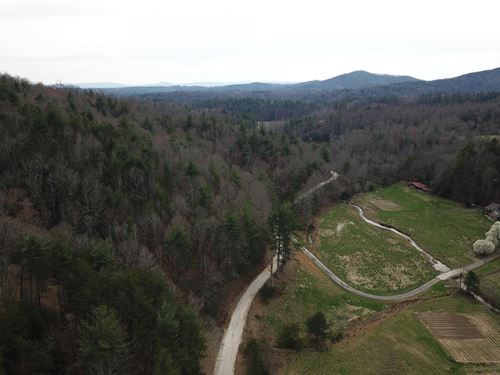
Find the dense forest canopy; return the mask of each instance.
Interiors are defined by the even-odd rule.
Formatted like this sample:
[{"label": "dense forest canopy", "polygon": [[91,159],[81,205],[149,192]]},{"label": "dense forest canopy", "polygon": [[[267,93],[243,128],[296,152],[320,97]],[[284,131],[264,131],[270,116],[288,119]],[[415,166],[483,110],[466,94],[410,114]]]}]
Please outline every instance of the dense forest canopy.
[{"label": "dense forest canopy", "polygon": [[[402,180],[420,180],[431,185],[436,193],[470,205],[483,205],[500,200],[500,95],[496,93],[427,93],[415,96],[399,96],[380,87],[356,91],[293,93],[272,97],[262,94],[215,95],[205,92],[159,93],[120,97],[89,90],[35,85],[22,79],[1,75],[0,88],[0,373],[82,373],[199,374],[204,342],[199,316],[220,317],[220,304],[230,282],[259,269],[270,257],[278,235],[288,239],[296,228],[308,228],[321,207],[334,200],[347,199],[355,193]],[[334,169],[341,178],[294,207],[290,204],[301,191],[327,178]]]},{"label": "dense forest canopy", "polygon": [[[135,365],[126,369],[128,373],[150,373],[155,366],[170,366],[183,374],[196,374],[203,347],[202,335],[193,313],[181,306],[188,302],[197,310],[215,316],[227,282],[256,267],[263,261],[269,237],[269,215],[282,201],[291,199],[305,185],[321,179],[331,168],[318,144],[261,128],[246,117],[161,103],[120,100],[93,92],[33,85],[26,81],[4,75],[0,77],[0,216],[2,320],[0,348],[6,372],[16,373],[80,371],[95,362],[118,371],[133,359]],[[99,335],[112,346],[106,358],[94,358],[99,355]],[[20,314],[30,324],[18,326],[14,321]],[[168,324],[162,337],[157,324]],[[105,330],[108,320],[113,332]]]}]

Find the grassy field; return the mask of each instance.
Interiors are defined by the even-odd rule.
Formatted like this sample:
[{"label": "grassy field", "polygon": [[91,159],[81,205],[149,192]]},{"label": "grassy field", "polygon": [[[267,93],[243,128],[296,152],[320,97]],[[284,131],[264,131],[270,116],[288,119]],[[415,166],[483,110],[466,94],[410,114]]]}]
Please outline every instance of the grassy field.
[{"label": "grassy field", "polygon": [[453,362],[438,342],[425,327],[417,314],[426,312],[481,313],[488,316],[496,325],[500,327],[500,318],[469,298],[460,296],[450,296],[411,306],[402,312],[383,320],[379,323],[367,328],[365,332],[335,346],[331,350],[324,352],[300,352],[287,369],[286,374],[459,374],[463,374],[472,367]]},{"label": "grassy field", "polygon": [[[296,252],[294,256],[287,264],[284,269],[273,282],[278,294],[267,303],[258,297],[254,302],[250,311],[245,330],[246,340],[253,338],[257,339],[265,350],[264,355],[269,366],[272,374],[283,374],[290,359],[295,357],[295,351],[277,348],[277,340],[280,330],[287,324],[296,323],[301,327],[302,337],[307,347],[307,339],[305,323],[309,317],[320,311],[325,315],[331,331],[335,332],[343,330],[350,324],[377,313],[386,309],[387,305],[382,303],[361,298],[351,294],[340,288],[329,279],[301,252]],[[237,363],[236,374],[247,374],[241,354]]]},{"label": "grassy field", "polygon": [[444,263],[453,268],[465,265],[474,261],[472,250],[472,243],[483,236],[492,224],[479,211],[466,208],[459,204],[439,197],[408,188],[403,184],[397,184],[389,187],[378,189],[373,192],[356,196],[355,201],[365,209],[367,215],[375,220],[395,227],[408,234],[421,246]]},{"label": "grassy field", "polygon": [[[474,366],[455,363],[439,342],[424,325],[418,314],[430,312],[444,312],[464,314],[479,313],[487,315],[496,326],[500,326],[500,317],[493,314],[472,299],[459,295],[448,295],[453,289],[453,283],[438,284],[425,294],[425,298],[421,302],[413,303],[395,310],[386,305],[358,298],[340,289],[316,269],[303,254],[296,253],[297,259],[290,262],[275,284],[280,292],[270,302],[264,303],[258,298],[252,307],[246,331],[246,339],[255,338],[264,343],[266,360],[272,374],[352,374],[466,374]],[[304,321],[317,311],[322,311],[326,316],[332,331],[343,329],[348,335],[345,339],[322,350],[315,350],[310,347],[297,351],[285,350],[277,348],[276,341],[280,328],[287,323],[299,323],[304,333]],[[240,366],[236,374],[245,374],[245,368]]]},{"label": "grassy field", "polygon": [[[353,295],[340,288],[324,275],[311,262],[309,270],[303,267],[296,260],[292,260],[287,266],[286,274],[280,276],[282,288],[286,291],[276,300],[266,308],[267,314],[265,318],[268,327],[277,333],[285,323],[298,323],[303,325],[306,318],[319,311],[323,312],[332,325],[332,329],[342,329],[349,320],[364,316],[373,312],[383,310],[386,305],[382,303],[361,298]],[[297,253],[297,257],[299,257],[309,264],[302,253]]]},{"label": "grassy field", "polygon": [[480,291],[483,296],[491,303],[500,308],[500,258],[489,263],[474,271],[478,277],[480,282]]},{"label": "grassy field", "polygon": [[395,234],[382,229],[376,228],[364,222],[352,206],[345,204],[337,204],[319,218],[319,244],[316,249],[324,263],[350,285],[362,290],[378,294],[394,294],[399,291],[411,289],[425,282],[437,274],[428,263],[426,259],[403,238]]}]

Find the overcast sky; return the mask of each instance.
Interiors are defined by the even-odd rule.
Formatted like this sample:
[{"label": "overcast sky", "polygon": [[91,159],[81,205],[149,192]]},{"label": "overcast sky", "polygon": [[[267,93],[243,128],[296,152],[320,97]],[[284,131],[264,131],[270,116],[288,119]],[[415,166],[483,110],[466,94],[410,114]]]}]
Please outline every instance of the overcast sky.
[{"label": "overcast sky", "polygon": [[341,0],[320,1],[316,0],[177,0],[105,1],[79,0],[0,0],[0,71],[47,83],[62,82],[118,82],[132,84],[167,82],[301,81],[327,78],[343,73],[361,69],[377,73],[406,74],[425,79],[443,78],[500,66],[500,0],[494,0]]}]

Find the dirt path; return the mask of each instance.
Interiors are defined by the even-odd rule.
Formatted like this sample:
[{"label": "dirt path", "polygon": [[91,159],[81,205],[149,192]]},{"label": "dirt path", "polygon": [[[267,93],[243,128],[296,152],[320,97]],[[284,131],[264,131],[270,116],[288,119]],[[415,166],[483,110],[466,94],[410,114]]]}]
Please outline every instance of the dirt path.
[{"label": "dirt path", "polygon": [[[245,325],[248,312],[255,296],[271,275],[271,265],[269,265],[255,278],[240,297],[232,314],[229,325],[224,334],[217,358],[214,373],[216,375],[230,375],[234,374],[235,364]],[[331,171],[331,177],[309,189],[298,197],[294,203],[296,203],[310,195],[325,185],[334,181],[339,177],[338,173]],[[277,258],[274,257],[272,271],[275,272],[277,267]]]},{"label": "dirt path", "polygon": [[316,256],[303,246],[300,246],[301,250],[332,280],[342,288],[352,293],[362,297],[374,300],[390,302],[395,302],[405,300],[413,297],[427,290],[439,282],[457,277],[463,273],[477,268],[499,257],[500,257],[500,254],[495,254],[480,260],[463,268],[451,270],[440,274],[434,278],[414,289],[406,292],[394,295],[386,295],[386,296],[370,294],[354,288],[342,280],[320,261]]},{"label": "dirt path", "polygon": [[[240,344],[241,344],[242,336],[248,312],[255,296],[271,275],[271,265],[269,265],[255,278],[240,297],[231,317],[229,325],[224,335],[217,357],[214,374],[217,375],[229,375],[234,373],[234,367]],[[277,260],[275,256],[273,260],[272,272],[275,273],[277,266]]]},{"label": "dirt path", "polygon": [[442,273],[450,271],[450,267],[449,267],[438,260],[419,246],[411,237],[401,232],[396,229],[382,224],[369,219],[364,215],[363,209],[359,206],[353,203],[350,205],[356,208],[361,218],[367,223],[378,228],[393,232],[402,237],[406,239],[416,250],[420,252],[427,257],[429,261],[432,265],[434,269]]},{"label": "dirt path", "polygon": [[337,172],[331,171],[330,170],[331,177],[328,179],[314,186],[298,196],[293,203],[296,204],[302,200],[315,192],[321,188],[325,185],[334,181],[338,179],[339,175]]},{"label": "dirt path", "polygon": [[[240,297],[231,317],[230,323],[224,334],[217,358],[214,373],[216,375],[233,375],[237,356],[243,333],[248,313],[255,296],[271,275],[271,265],[268,265],[252,282]],[[331,279],[341,287],[354,294],[370,299],[382,301],[400,301],[408,299],[417,295],[430,288],[440,281],[450,279],[458,276],[462,273],[479,267],[500,256],[500,254],[496,254],[469,265],[463,268],[451,270],[445,265],[434,258],[422,249],[408,236],[396,230],[370,220],[364,217],[362,209],[357,205],[358,211],[362,218],[368,223],[387,230],[390,230],[404,237],[419,251],[425,254],[430,259],[433,264],[437,266],[442,273],[436,277],[413,290],[396,295],[386,296],[375,295],[358,290],[352,287],[343,281],[322,263],[317,257],[304,247],[299,245],[302,251]],[[338,177],[337,173],[331,172],[332,176],[327,180],[320,183],[299,196],[294,203],[296,203],[319,189],[326,184],[335,181]],[[277,267],[277,260],[275,256],[273,260],[273,266],[272,268],[273,274]],[[293,242],[298,244],[298,242],[294,237]]]}]

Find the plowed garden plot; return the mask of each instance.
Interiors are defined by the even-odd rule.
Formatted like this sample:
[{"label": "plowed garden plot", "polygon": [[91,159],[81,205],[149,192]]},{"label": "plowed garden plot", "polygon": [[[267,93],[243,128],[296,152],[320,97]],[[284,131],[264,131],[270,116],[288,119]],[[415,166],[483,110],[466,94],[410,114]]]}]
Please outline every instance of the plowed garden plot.
[{"label": "plowed garden plot", "polygon": [[426,326],[455,360],[461,363],[500,363],[500,329],[496,323],[485,314],[479,314],[469,315],[445,313],[425,313],[420,316]]}]

